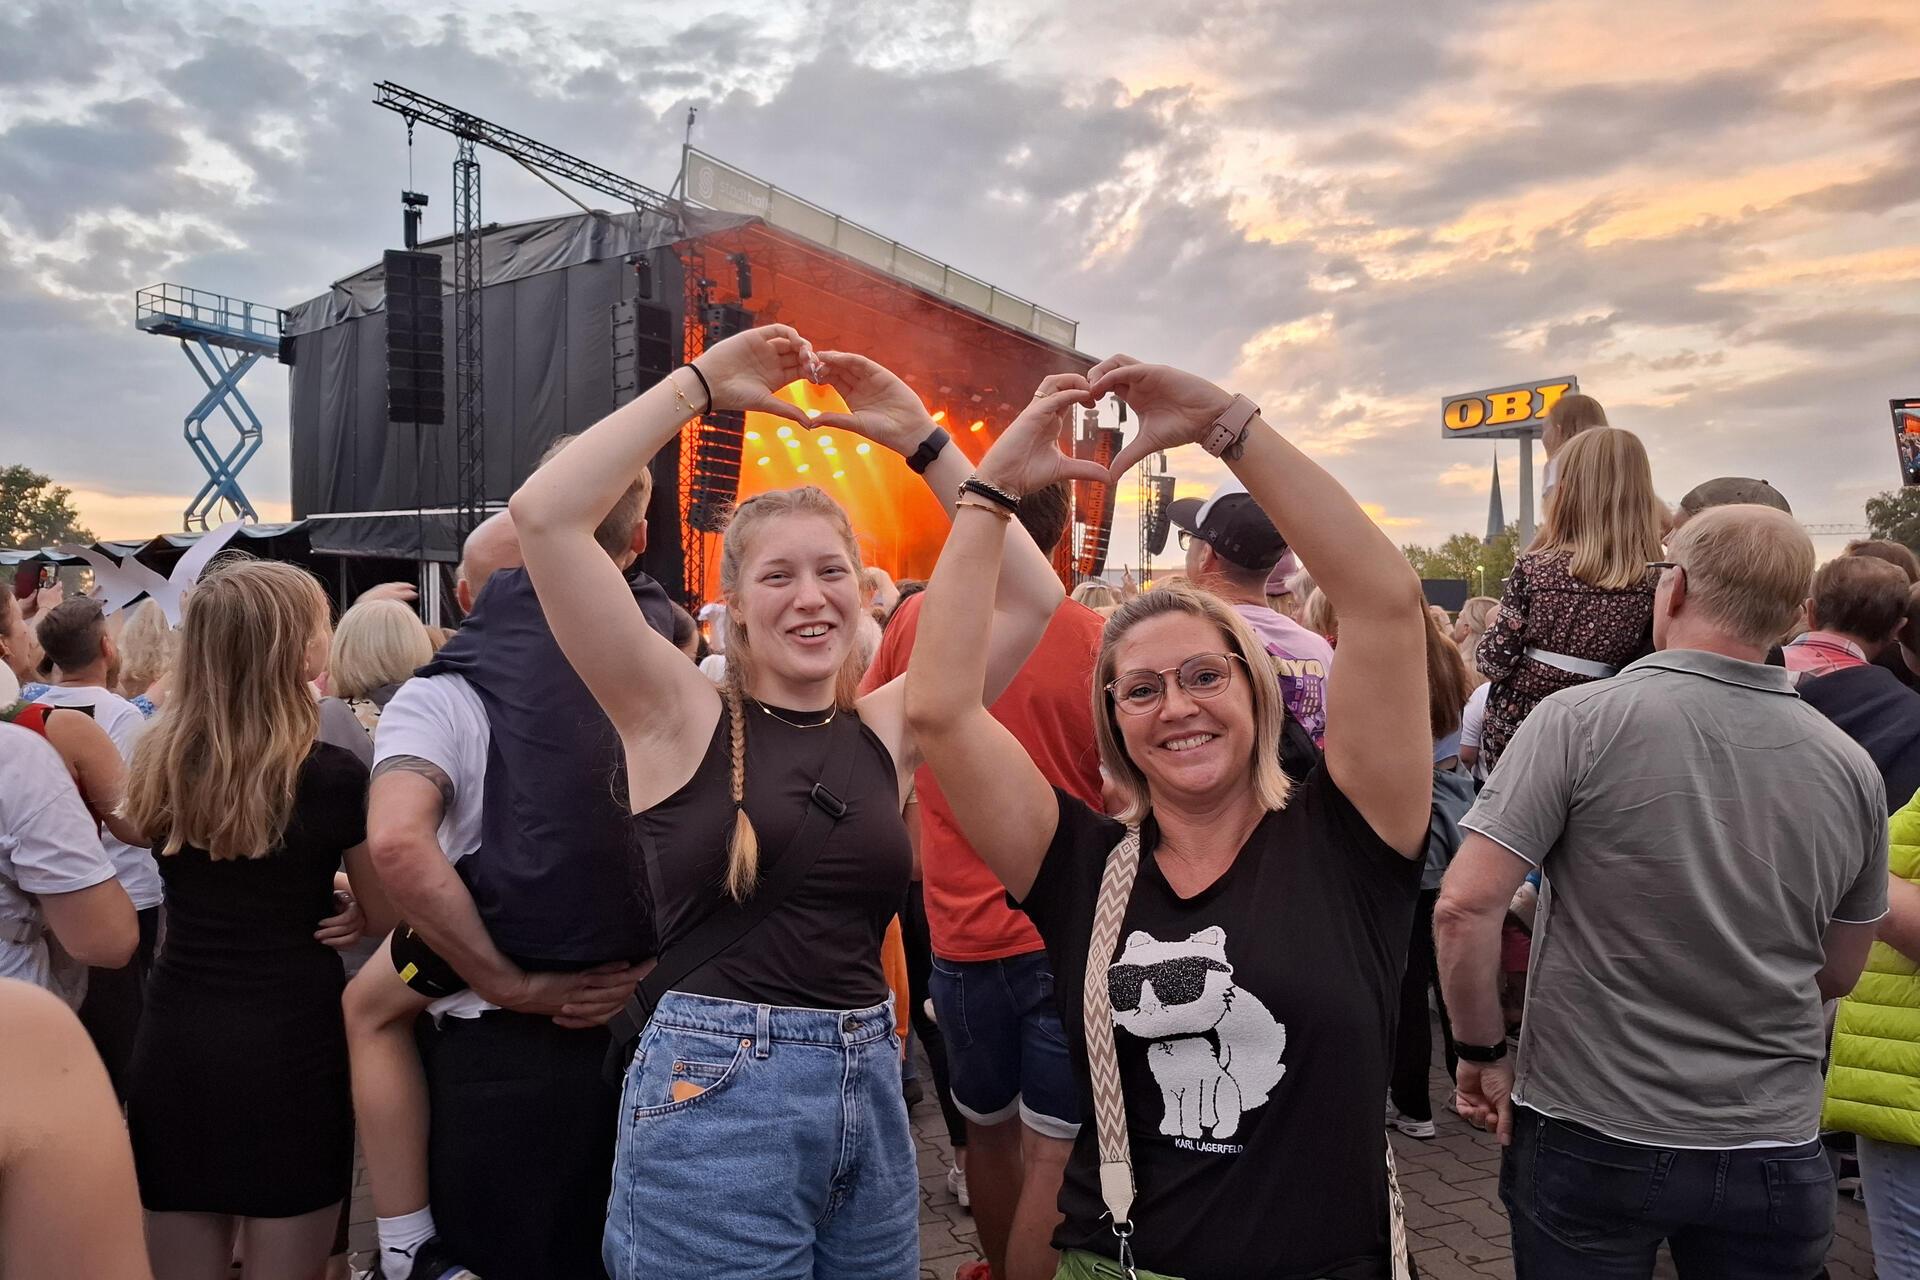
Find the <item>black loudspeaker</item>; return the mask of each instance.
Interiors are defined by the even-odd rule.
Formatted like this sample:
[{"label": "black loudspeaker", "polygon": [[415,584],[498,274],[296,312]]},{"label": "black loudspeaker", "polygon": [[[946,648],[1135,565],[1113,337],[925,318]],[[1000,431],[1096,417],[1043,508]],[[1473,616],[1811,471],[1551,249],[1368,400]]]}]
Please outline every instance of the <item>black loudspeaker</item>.
[{"label": "black loudspeaker", "polygon": [[[744,443],[744,412],[722,411],[704,414],[695,441],[686,518],[690,526],[705,533],[719,533],[725,529],[737,494]],[[732,304],[708,305],[701,310],[707,347],[753,326],[753,313]]]},{"label": "black loudspeaker", "polygon": [[445,421],[445,337],[441,257],[435,253],[388,251],[383,256],[387,334],[387,394],[389,422],[441,426]]},{"label": "black loudspeaker", "polygon": [[1146,477],[1146,501],[1141,517],[1147,549],[1154,555],[1163,554],[1168,541],[1170,530],[1170,506],[1174,496],[1175,478],[1169,474],[1151,474]]},{"label": "black loudspeaker", "polygon": [[674,315],[670,308],[642,302],[621,302],[613,305],[611,326],[613,393],[615,406],[624,405],[659,382],[675,366]]}]

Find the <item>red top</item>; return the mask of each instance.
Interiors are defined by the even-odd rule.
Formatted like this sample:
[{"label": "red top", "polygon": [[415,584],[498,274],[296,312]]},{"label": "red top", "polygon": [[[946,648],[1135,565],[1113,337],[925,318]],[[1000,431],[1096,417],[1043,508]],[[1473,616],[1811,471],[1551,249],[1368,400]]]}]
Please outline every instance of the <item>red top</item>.
[{"label": "red top", "polygon": [[23,702],[10,709],[0,708],[0,720],[28,729],[44,738],[47,736],[46,722],[49,714],[53,709],[44,704]]},{"label": "red top", "polygon": [[[1060,788],[1098,812],[1102,806],[1098,756],[1094,738],[1090,688],[1104,619],[1078,603],[1064,600],[1032,656],[990,711],[1027,751],[1050,785]],[[949,961],[974,962],[1006,958],[1042,950],[1042,940],[1026,916],[1007,907],[1004,886],[966,842],[929,768],[917,771],[925,903],[934,953]],[[866,693],[905,671],[915,638],[921,596],[905,600],[888,624],[881,645],[860,689]]]}]

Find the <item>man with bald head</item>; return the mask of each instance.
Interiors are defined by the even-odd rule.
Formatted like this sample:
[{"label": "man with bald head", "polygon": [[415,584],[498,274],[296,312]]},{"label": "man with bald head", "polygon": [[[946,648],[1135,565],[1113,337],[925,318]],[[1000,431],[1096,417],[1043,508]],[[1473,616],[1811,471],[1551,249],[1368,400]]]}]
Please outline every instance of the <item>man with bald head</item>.
[{"label": "man with bald head", "polygon": [[[393,970],[420,996],[435,998],[421,1040],[430,1104],[430,1201],[378,1219],[383,1275],[411,1279],[414,1260],[453,1257],[488,1278],[601,1276],[600,1245],[616,1136],[617,1093],[600,1076],[610,1037],[605,1027],[656,950],[650,899],[629,857],[628,815],[612,784],[622,761],[617,734],[555,643],[525,569],[510,517],[502,512],[479,524],[464,544],[455,593],[467,616],[459,632],[394,696],[381,717],[369,803],[367,839],[384,884],[406,922],[388,941]],[[627,573],[636,601],[654,629],[672,638],[672,605],[659,584],[633,567],[646,545],[645,505],[651,485],[644,474],[596,530],[596,542]],[[601,1002],[597,1025],[554,1020],[579,992],[558,999],[554,973],[580,974],[582,984],[625,987]]]},{"label": "man with bald head", "polygon": [[[1458,1110],[1508,1145],[1502,1181],[1518,1276],[1648,1277],[1665,1240],[1682,1277],[1815,1277],[1832,1235],[1835,1194],[1818,1134],[1825,1041],[1822,1001],[1852,989],[1887,905],[1887,832],[1882,779],[1865,751],[1795,695],[1792,674],[1763,660],[1806,596],[1815,565],[1811,542],[1789,515],[1765,505],[1714,506],[1691,517],[1671,541],[1655,598],[1654,653],[1603,680],[1549,696],[1519,730],[1462,827],[1468,834],[1448,872],[1434,919],[1446,1002],[1459,1043]],[[1515,890],[1536,866],[1544,876],[1519,1054],[1510,1060],[1495,982],[1502,918]]]}]

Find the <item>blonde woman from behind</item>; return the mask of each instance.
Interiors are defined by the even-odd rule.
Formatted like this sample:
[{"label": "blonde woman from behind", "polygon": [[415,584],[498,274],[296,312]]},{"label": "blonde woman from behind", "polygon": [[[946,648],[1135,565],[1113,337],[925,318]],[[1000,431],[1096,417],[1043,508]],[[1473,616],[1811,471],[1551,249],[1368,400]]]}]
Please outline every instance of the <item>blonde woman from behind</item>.
[{"label": "blonde woman from behind", "polygon": [[328,659],[328,689],[331,695],[345,700],[370,738],[386,704],[413,673],[430,660],[434,651],[430,634],[411,609],[396,599],[360,600],[342,616],[335,632]]}]

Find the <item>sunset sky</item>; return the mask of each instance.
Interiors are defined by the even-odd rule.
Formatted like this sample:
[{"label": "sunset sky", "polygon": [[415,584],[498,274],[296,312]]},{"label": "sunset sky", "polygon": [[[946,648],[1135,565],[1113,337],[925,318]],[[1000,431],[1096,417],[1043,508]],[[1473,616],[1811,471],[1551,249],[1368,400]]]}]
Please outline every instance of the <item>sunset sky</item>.
[{"label": "sunset sky", "polygon": [[[23,462],[72,487],[97,534],[119,537],[171,529],[201,474],[180,438],[180,419],[202,388],[177,348],[132,328],[134,290],[164,280],[283,306],[311,297],[396,243],[407,157],[401,121],[369,104],[374,82],[391,78],[664,189],[673,179],[686,105],[701,107],[696,145],[833,210],[1080,321],[1080,347],[1185,365],[1239,391],[1340,476],[1400,543],[1483,527],[1491,446],[1439,440],[1438,401],[1447,393],[1570,372],[1648,445],[1664,497],[1729,472],[1771,479],[1805,521],[1859,522],[1863,499],[1898,482],[1886,400],[1920,393],[1920,5],[1907,0],[1421,0],[1164,0],[1151,4],[850,0],[843,3],[369,5],[131,4],[70,0],[0,16],[0,463]],[[265,365],[247,383],[268,437],[243,482],[268,519],[287,512],[286,374]],[[486,217],[503,222],[572,208],[504,160],[485,167]],[[415,139],[415,183],[434,197],[425,234],[447,232],[450,139],[425,129]],[[1224,473],[1194,449],[1172,461],[1186,489],[1203,491]],[[1123,509],[1114,564],[1134,559],[1131,512]],[[1515,453],[1502,457],[1513,514]]]}]

